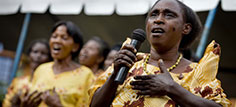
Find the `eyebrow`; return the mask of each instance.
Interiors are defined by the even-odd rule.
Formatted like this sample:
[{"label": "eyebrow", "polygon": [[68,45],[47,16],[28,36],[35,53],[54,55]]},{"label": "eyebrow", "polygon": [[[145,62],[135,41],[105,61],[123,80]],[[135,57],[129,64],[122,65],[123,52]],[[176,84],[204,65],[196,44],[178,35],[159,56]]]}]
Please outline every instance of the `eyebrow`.
[{"label": "eyebrow", "polygon": [[172,13],[177,16],[178,16],[177,12],[174,11],[169,9],[165,9],[164,12],[165,13]]}]

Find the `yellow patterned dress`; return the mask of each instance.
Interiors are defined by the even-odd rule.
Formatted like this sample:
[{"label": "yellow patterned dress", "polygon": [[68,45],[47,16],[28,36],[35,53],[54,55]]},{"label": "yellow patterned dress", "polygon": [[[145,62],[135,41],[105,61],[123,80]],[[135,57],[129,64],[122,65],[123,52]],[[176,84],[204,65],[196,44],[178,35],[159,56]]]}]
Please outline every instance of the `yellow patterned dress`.
[{"label": "yellow patterned dress", "polygon": [[15,95],[21,93],[21,95],[25,95],[22,93],[24,93],[28,90],[29,90],[31,86],[30,77],[29,75],[27,76],[18,77],[14,79],[13,80],[10,86],[9,86],[7,94],[6,93],[5,98],[3,102],[3,107],[11,107],[12,103],[11,105],[11,101]]},{"label": "yellow patterned dress", "polygon": [[[229,107],[231,103],[230,102],[226,97],[226,96],[223,92],[220,81],[216,78],[217,73],[218,69],[220,49],[220,48],[213,40],[213,42],[209,44],[202,59],[197,63],[193,63],[188,66],[184,71],[184,72],[180,74],[170,73],[173,79],[180,85],[190,92],[197,96],[214,101],[220,104],[225,107]],[[116,96],[113,101],[112,104],[113,107],[138,107],[136,106],[143,107],[172,107],[176,106],[176,103],[171,99],[167,96],[158,97],[138,96],[137,94],[137,90],[132,90],[130,83],[130,82],[134,80],[133,76],[138,75],[145,75],[154,74],[158,75],[160,73],[160,69],[158,67],[148,64],[147,64],[146,68],[148,72],[143,72],[145,57],[144,59],[140,61],[135,63],[133,67],[129,70],[129,73],[126,80],[125,80],[124,84],[119,86],[116,93]],[[94,93],[99,87],[101,87],[112,73],[113,69],[111,66],[110,68],[108,68],[106,72],[101,75],[96,81],[94,85],[91,87],[89,91],[90,95],[90,100],[91,100]],[[146,57],[147,55],[143,56]]]},{"label": "yellow patterned dress", "polygon": [[[80,66],[80,67],[72,71],[69,71],[58,74],[54,74],[52,67],[54,63],[53,62],[49,62],[41,65],[36,69],[32,83],[33,86],[32,91],[34,90],[38,90],[39,92],[43,92],[47,90],[55,88],[55,89],[59,96],[61,102],[64,107],[87,107],[89,102],[88,90],[95,78],[91,70],[88,68],[84,66]],[[47,105],[46,104],[42,102],[40,106],[44,107]]]},{"label": "yellow patterned dress", "polygon": [[101,74],[105,72],[103,69],[99,69],[94,75],[96,76],[94,77],[99,77]]}]

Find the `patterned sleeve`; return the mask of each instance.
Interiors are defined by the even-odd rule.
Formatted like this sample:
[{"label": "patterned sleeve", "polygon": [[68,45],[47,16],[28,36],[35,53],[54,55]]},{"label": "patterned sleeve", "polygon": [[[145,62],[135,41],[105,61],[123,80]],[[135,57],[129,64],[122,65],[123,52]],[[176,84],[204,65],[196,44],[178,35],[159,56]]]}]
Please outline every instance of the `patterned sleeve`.
[{"label": "patterned sleeve", "polygon": [[198,66],[197,67],[197,72],[195,73],[195,77],[198,81],[199,87],[195,87],[194,90],[195,94],[202,97],[216,102],[217,103],[221,104],[222,106],[227,107],[231,105],[230,101],[226,98],[226,94],[223,93],[223,89],[221,87],[221,83],[216,77],[218,70],[219,62],[220,58],[220,45],[218,44],[214,41],[212,41],[207,47],[203,57],[199,62]]}]

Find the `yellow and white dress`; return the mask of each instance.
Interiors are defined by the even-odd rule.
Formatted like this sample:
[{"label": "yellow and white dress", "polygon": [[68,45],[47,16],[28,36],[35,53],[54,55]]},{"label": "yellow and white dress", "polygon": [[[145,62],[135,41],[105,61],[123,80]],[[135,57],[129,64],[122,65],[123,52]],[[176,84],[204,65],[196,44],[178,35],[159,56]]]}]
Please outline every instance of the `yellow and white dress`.
[{"label": "yellow and white dress", "polygon": [[[221,84],[220,82],[216,77],[218,70],[218,66],[220,58],[219,59],[220,50],[220,46],[216,47],[216,44],[213,40],[213,42],[209,44],[202,59],[197,63],[193,63],[188,66],[184,71],[184,73],[178,74],[172,73],[170,72],[171,75],[175,82],[176,82],[184,88],[193,94],[200,97],[214,101],[220,104],[225,107],[229,107],[231,103],[230,102],[226,97],[227,96],[223,93],[223,89],[221,88]],[[157,75],[160,73],[160,69],[158,67],[148,64],[147,64],[146,68],[148,72],[144,72],[143,69],[144,69],[145,57],[144,59],[140,61],[135,63],[133,66],[129,71],[127,78],[124,83],[124,84],[119,86],[116,93],[116,96],[113,101],[112,104],[113,107],[138,107],[136,106],[143,107],[174,107],[176,104],[172,99],[167,96],[157,97],[138,96],[137,94],[137,90],[132,90],[130,83],[130,82],[134,80],[133,76],[138,75],[146,75],[153,74]],[[106,72],[101,75],[96,81],[94,85],[91,87],[89,91],[90,95],[90,100],[91,100],[95,91],[105,83],[105,82],[112,73],[113,69],[111,66],[110,68],[108,68]],[[147,55],[143,56],[146,57]]]},{"label": "yellow and white dress", "polygon": [[[80,66],[80,67],[72,71],[69,71],[58,74],[54,74],[52,67],[54,63],[55,62],[50,62],[41,65],[36,69],[32,83],[32,91],[37,90],[40,92],[43,92],[50,89],[55,89],[60,98],[61,104],[65,107],[87,107],[89,104],[89,99],[88,90],[95,78],[91,70],[88,68],[84,66]],[[44,107],[47,105],[46,104],[42,102],[40,106]]]}]

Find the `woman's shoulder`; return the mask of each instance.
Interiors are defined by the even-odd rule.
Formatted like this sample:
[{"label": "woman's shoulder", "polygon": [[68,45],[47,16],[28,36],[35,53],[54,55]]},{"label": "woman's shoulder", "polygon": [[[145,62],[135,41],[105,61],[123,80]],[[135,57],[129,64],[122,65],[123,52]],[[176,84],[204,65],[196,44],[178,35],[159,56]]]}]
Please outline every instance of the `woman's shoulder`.
[{"label": "woman's shoulder", "polygon": [[52,62],[48,62],[41,64],[37,67],[35,71],[45,69],[51,69],[54,63],[53,60]]},{"label": "woman's shoulder", "polygon": [[52,60],[51,62],[47,62],[40,65],[39,66],[39,67],[43,68],[46,67],[44,68],[49,67],[53,66],[54,62]]},{"label": "woman's shoulder", "polygon": [[91,75],[93,75],[93,73],[91,69],[86,66],[82,65],[81,65],[75,70],[79,72],[77,73],[81,73],[81,72]]},{"label": "woman's shoulder", "polygon": [[18,89],[23,87],[23,85],[28,84],[30,84],[30,76],[20,76],[22,77],[17,77],[12,80],[11,87],[16,87],[14,88]]},{"label": "woman's shoulder", "polygon": [[76,69],[82,70],[88,72],[92,72],[92,70],[86,66],[82,65],[81,65]]},{"label": "woman's shoulder", "polygon": [[34,76],[33,76],[35,79],[35,76],[44,75],[46,75],[44,74],[50,70],[52,70],[53,62],[46,62],[48,63],[44,63],[40,65],[38,66],[40,67],[37,67],[34,73]]},{"label": "woman's shoulder", "polygon": [[204,79],[212,80],[217,77],[216,76],[218,71],[219,62],[220,58],[220,45],[213,40],[207,47],[203,56],[197,64],[196,62],[196,65],[194,69],[196,73],[195,72],[196,77],[203,78],[201,79],[205,78]]}]

